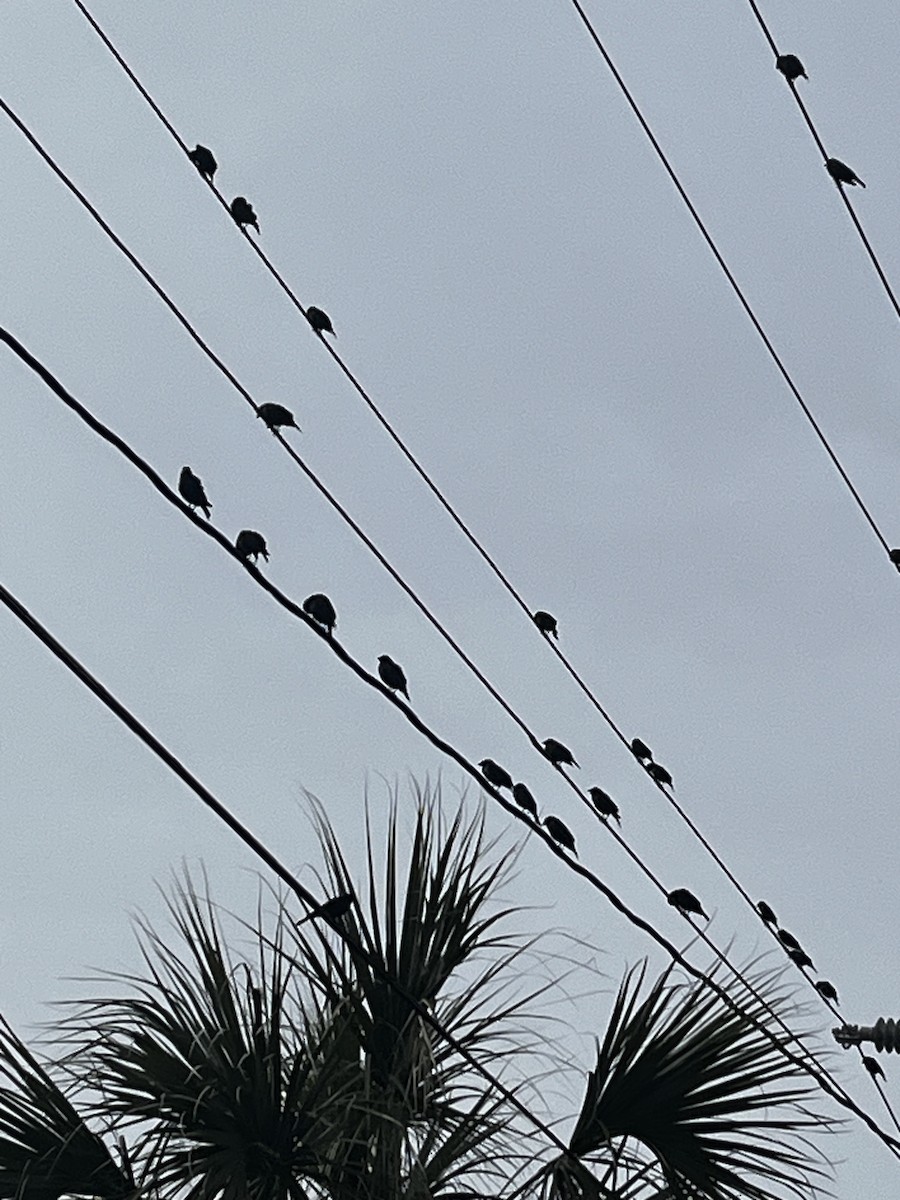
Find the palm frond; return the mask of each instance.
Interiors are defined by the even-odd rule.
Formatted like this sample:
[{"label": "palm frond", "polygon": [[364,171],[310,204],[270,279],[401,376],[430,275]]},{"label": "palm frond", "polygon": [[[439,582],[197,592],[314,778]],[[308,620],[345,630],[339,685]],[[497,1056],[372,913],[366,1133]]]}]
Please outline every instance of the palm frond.
[{"label": "palm frond", "polygon": [[[570,1143],[571,1154],[581,1161],[612,1154],[625,1139],[633,1139],[653,1155],[665,1192],[677,1200],[688,1197],[712,1200],[768,1200],[782,1195],[808,1196],[827,1173],[825,1159],[813,1149],[809,1135],[834,1125],[813,1109],[815,1085],[788,1062],[746,1016],[739,1015],[702,984],[677,985],[668,971],[644,992],[645,968],[630,972],[619,989]],[[775,974],[755,972],[754,987],[775,1009],[787,1007]],[[757,1022],[771,1020],[761,999],[744,998],[744,1010]]]},{"label": "palm frond", "polygon": [[4,1020],[0,1019],[0,1158],[0,1196],[5,1200],[56,1200],[64,1194],[87,1195],[110,1200],[120,1200],[136,1191],[127,1164],[118,1165],[99,1135],[92,1130],[48,1072],[32,1054]]}]

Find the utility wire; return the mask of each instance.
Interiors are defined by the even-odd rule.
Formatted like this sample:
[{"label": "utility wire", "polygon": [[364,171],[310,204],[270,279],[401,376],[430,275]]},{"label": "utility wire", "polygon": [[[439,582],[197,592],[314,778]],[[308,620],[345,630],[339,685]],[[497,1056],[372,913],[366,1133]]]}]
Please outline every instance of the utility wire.
[{"label": "utility wire", "polygon": [[[288,869],[173,753],[69,651],[60,643],[8,589],[0,583],[0,601],[133,733],[260,859],[311,910],[320,909],[319,901]],[[320,910],[319,915],[344,942],[353,953],[361,955],[371,969],[399,995],[495,1090],[550,1141],[567,1158],[570,1152],[564,1142],[509,1089],[487,1070],[475,1055],[457,1040],[430,1011],[429,1007],[418,1000],[355,939],[345,932],[341,918],[332,918]]]},{"label": "utility wire", "polygon": [[[215,540],[250,571],[252,577],[290,613],[316,632],[357,675],[389,697],[419,732],[425,736],[441,751],[451,757],[482,786],[484,777],[472,764],[420,720],[416,713],[388,688],[353,660],[332,636],[324,632],[301,607],[274,587],[259,570],[241,557],[229,540],[212,525],[202,520],[124,440],[103,424],[79,401],[68,392],[50,371],[33,356],[6,330],[0,327],[0,338],[29,366],[66,406],[83,420],[90,429],[120,452],[131,464],[137,468],[166,499],[188,515],[195,525]],[[704,929],[695,927],[698,936],[758,1003],[767,1008],[775,1021],[812,1061],[816,1061],[800,1036],[796,1034],[767,1000],[729,961]],[[561,770],[561,776],[597,821],[601,823],[638,868],[663,896],[667,897],[667,890],[655,873],[647,866],[618,830],[602,818],[576,783]],[[518,716],[501,698],[503,704],[538,749],[537,740]],[[529,821],[529,828],[536,828],[545,842],[553,841],[542,827]],[[497,794],[508,814],[522,815]]]},{"label": "utility wire", "polygon": [[569,0],[576,11],[590,38],[609,70],[706,243],[778,370],[883,550],[890,557],[891,547],[861,496],[792,377],[723,256],[647,121],[595,28],[579,0]]},{"label": "utility wire", "polygon": [[[645,932],[697,980],[706,982],[726,1004],[763,1034],[791,1063],[808,1072],[832,1098],[858,1115],[885,1143],[896,1157],[900,1158],[900,1144],[878,1126],[817,1063],[802,1041],[706,936],[702,930],[696,930],[736,979],[765,1006],[791,1039],[797,1042],[805,1056],[799,1059],[762,1024],[743,1010],[718,983],[691,965],[679,951],[653,927],[628,909],[594,873],[569,858],[543,828],[534,824],[518,811],[493,787],[487,787],[482,776],[460,753],[430,730],[413,711],[360,666],[335,640],[312,622],[308,616],[247,562],[239,559],[248,571],[280,604],[314,630],[357,675],[386,695],[435,746],[451,756],[495,800],[511,815],[521,820],[541,838],[567,867],[586,879],[633,924]],[[235,557],[239,557],[229,541],[178,498],[157,473],[120,438],[104,426],[78,401],[67,392],[51,373],[5,330],[0,330],[0,338],[74,411],[96,432],[122,452],[153,484],[160,493]],[[624,846],[659,888],[663,887],[629,848]],[[572,787],[576,786],[563,774]]]},{"label": "utility wire", "polygon": [[[900,319],[900,305],[883,268],[850,200],[845,188],[835,181],[835,185],[873,267],[881,283],[896,316]],[[824,143],[793,80],[788,80],[791,91],[812,137],[824,160],[829,159]],[[748,0],[749,5],[773,53],[778,57],[779,52],[773,36],[755,0]]]},{"label": "utility wire", "polygon": [[[531,626],[535,628],[531,610],[518,590],[450,503],[331,344],[320,337],[321,342],[355,390],[450,517],[528,618]],[[112,41],[81,0],[72,0],[164,127],[185,155],[189,154],[188,145]],[[755,902],[680,803],[656,781],[652,780],[656,787],[723,872],[758,918]],[[544,636],[544,640],[592,706],[623,745],[630,751],[629,739],[559,646]],[[244,238],[298,311],[306,318],[306,310],[266,254],[245,230],[241,229]],[[686,195],[682,193],[716,257],[749,313],[749,307]],[[231,215],[227,201],[210,179],[205,181],[222,207]],[[757,328],[765,340],[765,334],[757,324]],[[536,748],[541,749],[526,730]],[[844,471],[835,458],[839,471]],[[853,484],[845,477],[852,491]],[[591,804],[582,796],[590,809]]]},{"label": "utility wire", "polygon": [[[683,188],[578,0],[572,0],[575,7],[696,222],[720,266],[822,444],[885,551],[891,553],[888,544],[813,415],[792,380]],[[530,619],[531,613],[518,591],[462,520],[332,346],[320,339],[342,372],[460,530],[474,547]],[[73,1],[184,153],[188,154],[188,146],[81,0]],[[757,912],[753,900],[678,802],[654,779],[658,789],[675,809],[752,909]],[[899,319],[900,308],[888,281],[843,188],[838,190]],[[625,736],[557,646],[550,646],[580,689],[623,743],[629,745]],[[296,308],[306,317],[306,311],[280,274],[255,241],[242,229],[245,238]],[[827,153],[793,81],[789,80],[792,91],[823,158],[828,158]],[[777,47],[754,0],[748,1],[773,51],[778,54]],[[651,874],[614,829],[610,831],[644,872]],[[539,750],[536,740],[504,703],[504,707]],[[209,179],[210,188],[227,211],[228,203]],[[894,1122],[900,1128],[890,1105],[885,1101]],[[590,807],[586,797],[579,792],[584,802]],[[834,1004],[826,1001],[835,1012]]]},{"label": "utility wire", "polygon": [[[4,585],[0,584],[0,601],[35,636],[184,783],[280,878],[301,901],[311,908],[319,908],[319,902],[260,840],[222,803],[204,786],[174,754],[69,651],[62,645]],[[689,963],[680,952],[650,925],[624,905],[618,897],[580,864],[569,863],[602,890],[613,905],[635,925],[650,934],[684,970],[713,989],[730,1008],[772,1040],[774,1044],[795,1066],[811,1075],[834,1100],[852,1111],[900,1158],[900,1142],[881,1129],[874,1120],[850,1098],[835,1090],[828,1079],[803,1060],[796,1057],[761,1024],[740,1009],[722,986]],[[353,952],[361,952],[373,969],[492,1086],[568,1158],[571,1152],[557,1135],[536,1116],[445,1029],[428,1008],[411,995],[341,928],[341,920],[323,918]],[[485,789],[493,798],[502,800],[493,789]],[[551,843],[551,848],[567,862],[558,847]]]},{"label": "utility wire", "polygon": [[[596,29],[579,0],[570,0],[596,49],[606,65],[720,268],[789,389],[872,531],[893,564],[891,547],[797,386],[714,240]],[[658,788],[665,795],[746,901],[756,910],[752,899],[699,829],[675,799],[658,784]],[[842,198],[899,319],[900,307],[844,189],[839,187]],[[829,157],[793,81],[788,81],[824,160]],[[748,0],[774,53],[778,56],[778,49],[754,0]],[[900,1129],[900,1123],[882,1093],[894,1124]]]},{"label": "utility wire", "polygon": [[[279,432],[276,438],[295,463],[362,541],[379,562],[519,728],[539,753],[544,754],[540,742],[520,717],[375,545],[362,528],[311,470]],[[112,229],[94,206],[58,165],[14,111],[0,97],[0,107],[54,172],[97,222],[106,234],[162,300],[191,337],[256,413],[259,406],[222,360],[210,348],[156,280]],[[669,891],[618,833],[608,825],[609,832],[664,897]],[[743,978],[704,930],[697,929],[698,935],[737,978]],[[593,806],[575,782],[560,771],[567,783],[595,815]],[[801,1047],[809,1055],[802,1041],[773,1010],[771,1015]],[[741,979],[745,987],[766,1007],[767,1002],[746,979]],[[663,795],[681,811],[667,791],[660,787]],[[626,737],[617,729],[618,736],[627,745]],[[741,889],[748,903],[753,904],[748,894]],[[712,851],[708,842],[702,841]],[[716,860],[724,866],[716,854]]]}]

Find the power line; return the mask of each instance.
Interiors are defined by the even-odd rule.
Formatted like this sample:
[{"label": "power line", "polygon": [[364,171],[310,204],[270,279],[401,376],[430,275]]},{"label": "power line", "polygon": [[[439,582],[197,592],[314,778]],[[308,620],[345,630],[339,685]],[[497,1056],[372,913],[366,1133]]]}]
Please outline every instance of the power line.
[{"label": "power line", "polygon": [[[435,616],[406,581],[385,557],[355,520],[306,465],[280,433],[275,433],[278,440],[317,488],[340,514],[432,625],[456,653],[489,693],[526,736],[536,750],[543,755],[541,743],[518,714],[487,678],[440,621]],[[813,1057],[801,1039],[768,1004],[766,1000],[730,962],[724,952],[717,947],[706,931],[695,927],[698,936],[729,969],[736,978],[740,978],[747,989],[764,1007],[768,1007],[772,1016],[788,1036],[797,1042],[805,1054]],[[70,396],[54,378],[5,331],[2,338],[49,383],[58,396],[80,415],[86,414],[87,410]],[[621,834],[608,823],[602,822],[620,847],[663,896],[668,897],[668,890],[659,878],[631,847]],[[154,279],[154,288],[178,316],[181,323],[189,331],[196,342],[210,354],[217,365],[221,362],[208,348],[187,320]],[[158,475],[129,448],[127,454],[129,460],[154,482],[154,486],[164,494],[173,495]],[[586,795],[570,777],[560,770],[560,775],[597,820],[601,819]],[[124,452],[125,443],[103,427],[94,417],[88,422],[94,430]],[[440,746],[481,783],[482,776],[476,769],[443,741]],[[223,363],[222,369],[252,407],[257,407],[250,393],[245,391]],[[396,705],[413,717],[415,713],[390,692]],[[236,550],[220,533],[217,538],[236,557]],[[148,274],[125,246],[130,258],[149,279]],[[413,722],[422,733],[426,731],[425,725],[416,718]],[[203,529],[212,529],[194,515],[195,522]],[[244,563],[260,580],[265,578],[255,569]],[[304,612],[302,618],[308,626],[312,623]],[[291,611],[296,613],[299,607],[291,602]],[[548,842],[548,836],[541,827],[541,836]],[[379,682],[380,691],[388,692],[386,688]],[[357,671],[369,680],[373,678],[367,674]],[[568,857],[560,855],[564,862],[570,863]],[[511,806],[503,802],[507,811],[512,811]],[[556,842],[549,839],[558,853]],[[274,590],[270,585],[269,589],[274,595]],[[179,500],[179,507],[184,507]]]},{"label": "power line", "polygon": [[[531,610],[518,590],[462,519],[382,413],[371,397],[331,344],[320,339],[342,372],[441,505],[529,619],[529,623],[534,627]],[[185,155],[189,154],[188,145],[124,57],[81,0],[74,0],[75,4],[161,123]],[[623,745],[629,749],[629,739],[558,645],[543,638],[583,694]],[[656,782],[657,788],[703,846],[757,916],[754,901],[677,800]],[[306,311],[267,255],[245,230],[240,231],[297,310],[306,318]],[[228,212],[228,202],[208,178],[208,185],[222,207]]]},{"label": "power line", "polygon": [[136,736],[274,873],[309,909],[319,909],[321,917],[344,942],[352,954],[359,954],[371,969],[398,994],[495,1090],[550,1141],[567,1158],[570,1152],[564,1142],[509,1089],[487,1070],[476,1056],[454,1037],[432,1013],[427,1005],[421,1003],[378,963],[377,959],[343,929],[341,918],[332,918],[322,911],[318,900],[244,824],[122,703],[70,652],[56,639],[10,591],[0,584],[0,601]]},{"label": "power line", "polygon": [[[897,318],[900,319],[900,305],[883,268],[844,187],[834,182],[864,248],[879,279]],[[812,137],[824,160],[828,160],[829,156],[820,135],[798,90],[794,80],[788,80],[791,91]],[[755,0],[747,1],[770,47],[778,58],[779,52],[773,36]]]},{"label": "power line", "polygon": [[596,49],[601,56],[694,221],[708,247],[786,384],[873,533],[887,555],[890,556],[891,547],[861,496],[792,377],[741,287],[732,273],[717,245],[619,71],[579,0],[570,0]]},{"label": "power line", "polygon": [[[512,815],[526,823],[571,870],[585,878],[636,927],[645,932],[693,977],[706,983],[722,1000],[766,1037],[791,1063],[806,1071],[832,1098],[855,1113],[881,1138],[896,1157],[900,1158],[900,1144],[878,1126],[817,1063],[802,1041],[702,932],[697,932],[745,988],[761,1002],[784,1029],[789,1038],[797,1042],[806,1057],[798,1058],[761,1023],[746,1013],[716,981],[697,969],[657,929],[632,912],[592,871],[570,859],[544,829],[527,820],[495,789],[485,785],[484,779],[462,755],[430,730],[413,711],[360,666],[335,640],[324,633],[308,616],[247,562],[240,560],[245,568],[280,604],[314,630],[357,675],[384,693],[436,747],[447,753],[475,779],[487,794]],[[0,338],[74,411],[98,434],[117,448],[143,473],[167,500],[187,515],[197,527],[210,536],[237,558],[236,552],[223,534],[203,520],[172,491],[157,473],[120,438],[104,426],[78,401],[67,392],[51,373],[5,330],[0,330]],[[629,852],[649,876],[649,871],[626,845]],[[72,669],[74,659],[69,656],[61,659]],[[48,634],[42,640],[53,649]]]},{"label": "power line", "polygon": [[[886,550],[888,546],[792,380],[654,136],[580,5],[576,6],[615,77],[727,278],[834,463]],[[534,627],[531,610],[517,589],[442,493],[332,345],[319,338],[352,386],[453,521],[529,619],[530,626]],[[127,61],[81,0],[73,0],[76,6],[185,156],[190,154],[187,144]],[[753,899],[683,807],[658,781],[652,780],[659,791],[732,884],[757,918],[759,914]],[[630,748],[628,738],[559,646],[543,638],[585,697],[624,746]],[[257,242],[242,228],[243,236],[295,308],[306,318],[307,311]],[[536,739],[496,693],[492,693],[517,723],[535,747],[541,749]],[[209,178],[204,177],[220,205],[231,215],[226,199]],[[579,792],[582,801],[596,814],[584,794]],[[632,853],[622,839],[618,839],[628,853]]]},{"label": "power line", "polygon": [[[276,431],[276,438],[295,463],[349,526],[495,700],[518,726],[539,753],[543,753],[540,742],[514,710],[376,546],[362,528],[304,462],[291,445]],[[58,165],[12,109],[0,97],[0,106],[48,165],[97,222],[107,235],[163,301],[186,331],[256,413],[260,407],[222,360],[211,349],[156,280],[112,229],[98,211]],[[620,846],[663,896],[669,895],[666,887],[617,832],[607,827]],[[699,936],[737,978],[742,976],[729,962],[727,958],[703,930],[697,930]],[[567,783],[593,813],[593,808],[586,796],[570,778],[560,772]],[[773,1010],[771,1015],[809,1055],[801,1040]],[[743,984],[764,1006],[768,1004],[744,978]],[[670,802],[676,803],[664,789],[660,789]],[[753,903],[748,894],[740,889],[748,903]],[[620,739],[625,742],[624,734],[617,730]],[[718,856],[713,856],[724,867]]]}]

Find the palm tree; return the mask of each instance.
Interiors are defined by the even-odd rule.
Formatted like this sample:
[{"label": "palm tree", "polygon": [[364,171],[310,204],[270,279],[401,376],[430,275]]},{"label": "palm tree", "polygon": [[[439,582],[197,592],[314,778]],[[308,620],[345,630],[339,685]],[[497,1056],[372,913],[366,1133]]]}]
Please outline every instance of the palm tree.
[{"label": "palm tree", "polygon": [[[319,805],[312,808],[324,859],[323,892],[354,897],[341,921],[346,941],[315,916],[298,924],[294,901],[281,895],[243,929],[250,948],[240,955],[226,940],[223,913],[186,878],[168,899],[175,939],[139,922],[142,971],[108,978],[107,995],[74,1004],[55,1032],[65,1052],[42,1063],[6,1025],[0,1031],[0,1200],[55,1200],[70,1195],[122,1200],[144,1193],[166,1200],[461,1200],[471,1197],[541,1197],[545,1200],[758,1200],[811,1194],[826,1165],[809,1138],[831,1127],[815,1110],[810,1085],[755,1029],[702,987],[681,985],[670,973],[648,985],[644,967],[628,973],[611,1008],[579,1113],[547,1115],[540,1083],[564,1070],[539,1024],[553,984],[533,971],[546,943],[508,930],[516,912],[499,900],[516,856],[486,839],[482,812],[468,819],[462,804],[445,817],[437,789],[418,792],[413,836],[404,870],[396,806],[390,817],[383,873],[376,866],[375,837],[367,826],[367,883],[357,892],[335,835]],[[575,1119],[563,1152],[539,1132],[471,1066],[474,1060],[552,1125]],[[757,974],[756,984],[776,1006],[787,1001],[772,977]],[[423,1018],[420,1005],[434,1015],[445,1035]]]}]

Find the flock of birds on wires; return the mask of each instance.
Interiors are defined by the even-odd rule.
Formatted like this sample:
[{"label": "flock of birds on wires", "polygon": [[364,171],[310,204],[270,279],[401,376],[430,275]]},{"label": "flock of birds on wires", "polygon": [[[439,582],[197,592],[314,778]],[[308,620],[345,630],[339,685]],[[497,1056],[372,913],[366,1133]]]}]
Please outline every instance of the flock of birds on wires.
[{"label": "flock of birds on wires", "polygon": [[[568,854],[578,857],[573,831],[557,816],[548,814],[541,818],[535,797],[525,782],[515,781],[507,770],[489,757],[477,764],[483,779],[492,789],[509,791],[513,801],[533,828],[542,825],[551,839]],[[791,961],[804,973],[815,970],[814,963],[795,936],[779,925],[776,915],[766,901],[760,900],[755,907],[760,920],[772,930]],[[639,737],[630,741],[630,752],[647,774],[671,799],[673,777]],[[190,509],[202,511],[207,521],[211,521],[212,506],[201,478],[185,465],[178,481],[178,491]],[[337,623],[337,611],[328,596],[318,592],[304,599],[301,610],[332,639]],[[384,687],[410,704],[410,692],[404,669],[387,654],[378,657],[377,673]],[[242,529],[234,541],[234,551],[246,565],[270,558],[264,535],[254,530]],[[301,430],[290,410],[277,403],[254,404],[256,415],[279,438],[286,429]],[[687,919],[710,920],[700,900],[689,888],[679,887],[665,893],[669,905]],[[353,896],[340,894],[311,909],[303,921],[321,918],[332,924],[342,921],[353,906]],[[253,205],[243,196],[236,196],[227,206],[233,220],[246,236],[251,229],[259,235],[260,225]],[[547,738],[538,747],[545,758],[558,770],[580,767],[571,750],[556,738]],[[594,811],[605,822],[623,823],[618,805],[604,789],[595,785],[586,790]],[[211,149],[199,144],[186,153],[201,176],[213,187],[218,164]],[[825,160],[826,171],[838,186],[867,186],[849,166],[834,157]],[[336,336],[330,316],[320,308],[312,306],[301,310],[313,331],[321,338],[326,334]],[[793,87],[797,80],[808,76],[796,55],[778,55],[775,66]],[[559,639],[557,619],[546,611],[533,612],[532,621],[545,638]],[[838,991],[830,981],[807,976],[821,997],[832,1007],[838,1004]],[[868,1055],[862,1061],[873,1078],[884,1075],[879,1062]],[[900,570],[900,550],[891,551],[891,560]]]},{"label": "flock of birds on wires", "polygon": [[[507,770],[495,761],[485,757],[478,765],[485,781],[494,788],[508,790],[515,804],[533,821],[543,825],[552,839],[562,848],[577,857],[575,837],[563,820],[552,814],[541,819],[535,797],[524,782],[516,782]],[[774,910],[762,899],[755,905],[759,918],[773,930],[792,962],[803,971],[815,970],[813,962],[794,935],[779,926]],[[637,736],[629,743],[632,754],[654,782],[668,790],[674,786],[669,769],[656,761],[650,747]],[[209,521],[212,507],[200,478],[186,465],[179,478],[178,492],[192,509],[200,509]],[[301,609],[331,637],[337,624],[337,613],[330,598],[319,592],[304,599]],[[385,687],[411,701],[404,669],[387,654],[378,657],[378,675]],[[274,434],[286,429],[301,430],[291,411],[278,403],[262,403],[255,413]],[[710,919],[698,897],[685,886],[667,892],[667,903],[686,918]],[[235,551],[246,562],[269,558],[266,539],[255,530],[244,529],[236,536]],[[596,812],[605,821],[614,820],[621,826],[621,813],[615,800],[600,786],[591,786],[586,791]],[[332,922],[348,914],[353,898],[343,893],[322,903],[302,920],[320,917]],[[555,738],[546,738],[540,747],[543,755],[554,767],[580,767],[570,749]],[[252,204],[243,196],[236,196],[228,207],[235,222],[243,232],[251,228],[260,233],[259,222]],[[219,164],[209,148],[198,144],[187,155],[203,178],[212,185]],[[848,166],[836,158],[827,159],[824,167],[837,184],[866,186]],[[800,59],[791,53],[777,57],[776,68],[792,83],[807,76]],[[305,310],[306,319],[315,333],[336,335],[329,314],[312,305]],[[558,640],[558,622],[551,613],[539,609],[531,617],[543,636]],[[826,1002],[837,1005],[838,991],[828,979],[818,979],[812,984]],[[885,1074],[876,1059],[865,1055],[862,1060],[872,1077]]]}]

